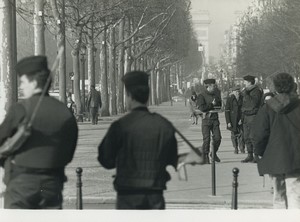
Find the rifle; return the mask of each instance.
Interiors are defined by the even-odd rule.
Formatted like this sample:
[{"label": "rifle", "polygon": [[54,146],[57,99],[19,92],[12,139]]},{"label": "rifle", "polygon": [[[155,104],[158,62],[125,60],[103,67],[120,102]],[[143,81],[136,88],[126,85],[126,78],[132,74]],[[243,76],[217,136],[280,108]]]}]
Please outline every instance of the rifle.
[{"label": "rifle", "polygon": [[51,73],[53,73],[57,67],[64,48],[60,46],[59,50],[52,67],[50,71],[50,73],[41,95],[36,105],[29,121],[27,122],[26,118],[20,123],[17,130],[15,134],[5,140],[5,141],[0,147],[0,159],[7,158],[21,148],[21,147],[27,140],[30,136],[31,134],[32,124],[35,117],[38,109],[40,106],[41,102],[45,95],[49,85],[50,85],[51,79]]}]

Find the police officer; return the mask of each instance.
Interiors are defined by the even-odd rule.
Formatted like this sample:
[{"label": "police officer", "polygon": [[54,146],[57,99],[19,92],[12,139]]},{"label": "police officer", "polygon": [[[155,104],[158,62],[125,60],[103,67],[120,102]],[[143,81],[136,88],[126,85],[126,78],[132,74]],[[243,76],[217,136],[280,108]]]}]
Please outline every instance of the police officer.
[{"label": "police officer", "polygon": [[204,163],[209,163],[209,157],[208,157],[210,145],[210,138],[212,134],[214,153],[215,151],[215,162],[221,162],[217,154],[221,141],[221,135],[219,126],[220,124],[217,111],[222,105],[220,92],[216,85],[215,79],[204,79],[205,90],[201,93],[199,95],[197,99],[197,107],[204,113],[202,123],[203,146],[203,151],[205,155],[204,158]]},{"label": "police officer", "polygon": [[262,91],[255,83],[255,77],[250,75],[246,75],[248,76],[243,77],[245,86],[244,90],[242,92],[243,99],[242,106],[242,117],[243,127],[244,139],[247,149],[248,154],[246,158],[240,162],[244,163],[251,162],[256,162],[253,155],[253,141],[252,132],[251,132],[253,127],[252,125],[256,115],[260,107],[262,96]]},{"label": "police officer", "polygon": [[145,72],[137,71],[133,71],[126,74],[123,78],[126,91],[126,105],[130,113],[116,121],[112,123],[107,133],[98,148],[98,159],[102,166],[108,169],[116,168],[116,176],[114,182],[114,187],[117,192],[117,198],[116,209],[165,209],[165,203],[162,191],[166,189],[166,182],[170,180],[170,176],[166,169],[166,165],[172,165],[175,169],[177,165],[177,142],[173,125],[166,119],[158,114],[149,112],[147,105],[149,95],[148,76]]},{"label": "police officer", "polygon": [[[4,163],[5,171],[5,179],[6,189],[4,199],[4,207],[17,209],[61,209],[63,199],[62,195],[63,185],[66,180],[64,172],[65,166],[72,160],[77,141],[78,130],[75,118],[64,104],[46,93],[32,123],[32,130],[30,136],[17,152],[7,158]],[[20,88],[24,96],[24,100],[13,105],[8,112],[3,123],[0,126],[0,144],[13,135],[17,129],[18,125],[24,120],[29,120],[44,88],[48,91],[49,87],[46,83],[50,73],[47,66],[47,58],[44,56],[32,56],[25,58],[18,62],[16,70],[20,78]]]}]

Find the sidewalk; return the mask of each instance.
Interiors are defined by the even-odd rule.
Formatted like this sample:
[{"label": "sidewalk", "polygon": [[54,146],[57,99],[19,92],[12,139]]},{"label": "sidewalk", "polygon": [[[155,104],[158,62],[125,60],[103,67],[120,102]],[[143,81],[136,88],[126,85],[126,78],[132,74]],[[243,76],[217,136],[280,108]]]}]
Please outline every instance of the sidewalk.
[{"label": "sidewalk", "polygon": [[[165,192],[165,196],[167,209],[230,209],[231,207],[233,174],[231,170],[235,167],[239,168],[238,184],[238,209],[267,209],[272,208],[272,201],[271,186],[269,178],[265,175],[265,183],[263,177],[258,176],[256,164],[250,163],[241,163],[241,160],[245,158],[247,154],[234,154],[229,132],[226,128],[224,113],[220,113],[220,125],[222,137],[222,142],[218,152],[221,162],[216,164],[216,196],[212,196],[212,189],[211,164],[204,165],[186,166],[188,177],[187,181],[179,180],[177,172],[172,168],[168,168],[172,178],[167,185],[168,189]],[[103,117],[96,126],[89,123],[79,123],[79,139],[77,148],[74,159],[65,171],[69,179],[65,186],[64,195],[64,204],[65,208],[75,208],[76,190],[76,175],[75,171],[78,166],[83,167],[83,204],[85,209],[109,209],[114,208],[115,196],[115,192],[112,186],[112,177],[114,170],[106,170],[101,167],[97,161],[97,147],[105,134],[111,122],[120,117]],[[171,107],[169,102],[156,106],[149,107],[150,110],[161,114],[170,120],[194,146],[198,147],[202,145],[201,120],[198,125],[190,125],[188,107],[185,107],[184,101],[174,103]],[[187,145],[181,138],[177,136],[179,149],[179,153],[188,152],[190,149]]]}]

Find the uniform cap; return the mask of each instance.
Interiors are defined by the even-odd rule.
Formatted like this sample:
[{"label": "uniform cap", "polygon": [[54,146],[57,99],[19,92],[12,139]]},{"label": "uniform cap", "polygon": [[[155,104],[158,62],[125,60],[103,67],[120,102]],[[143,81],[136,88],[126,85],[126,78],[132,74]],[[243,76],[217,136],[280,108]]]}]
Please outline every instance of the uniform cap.
[{"label": "uniform cap", "polygon": [[242,78],[245,80],[251,82],[255,81],[255,76],[249,75],[247,75]]},{"label": "uniform cap", "polygon": [[204,84],[215,84],[216,82],[216,80],[214,79],[206,79],[202,82],[204,82]]},{"label": "uniform cap", "polygon": [[47,57],[45,56],[29,56],[31,57],[26,57],[22,59],[17,63],[16,70],[18,74],[19,75],[28,74],[32,74],[41,71],[49,71],[47,64]]},{"label": "uniform cap", "polygon": [[127,73],[122,77],[122,81],[124,82],[126,88],[128,88],[138,86],[148,86],[148,74],[142,71],[132,71]]}]

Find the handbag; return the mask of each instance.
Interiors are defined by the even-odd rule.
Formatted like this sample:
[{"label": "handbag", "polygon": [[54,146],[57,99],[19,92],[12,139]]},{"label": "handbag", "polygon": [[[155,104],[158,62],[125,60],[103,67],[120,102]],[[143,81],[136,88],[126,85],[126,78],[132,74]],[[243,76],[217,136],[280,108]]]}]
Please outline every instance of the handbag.
[{"label": "handbag", "polygon": [[14,135],[6,139],[4,143],[0,146],[0,159],[5,158],[6,158],[12,155],[22,147],[22,146],[27,140],[30,137],[32,128],[32,124],[42,100],[43,99],[50,84],[51,80],[51,74],[56,68],[58,66],[59,60],[61,56],[63,51],[63,47],[60,47],[60,48],[53,65],[46,83],[42,91],[42,93],[36,105],[29,121],[28,120],[28,123],[26,118],[20,123]]}]

